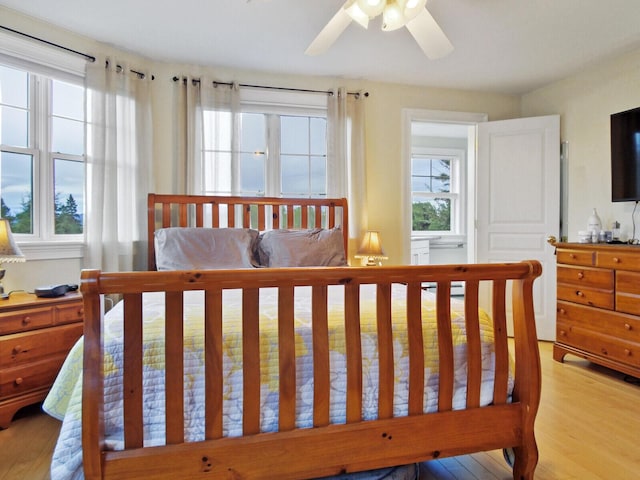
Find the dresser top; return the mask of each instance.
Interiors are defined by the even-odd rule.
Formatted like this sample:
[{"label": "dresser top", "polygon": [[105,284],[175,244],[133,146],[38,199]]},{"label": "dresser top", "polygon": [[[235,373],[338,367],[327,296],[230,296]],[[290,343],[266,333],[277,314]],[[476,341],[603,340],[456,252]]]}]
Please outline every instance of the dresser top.
[{"label": "dresser top", "polygon": [[636,253],[640,252],[640,244],[631,245],[626,243],[620,244],[598,243],[591,243],[557,242],[554,246],[561,249],[586,250],[595,251],[593,250],[614,251],[620,251]]}]

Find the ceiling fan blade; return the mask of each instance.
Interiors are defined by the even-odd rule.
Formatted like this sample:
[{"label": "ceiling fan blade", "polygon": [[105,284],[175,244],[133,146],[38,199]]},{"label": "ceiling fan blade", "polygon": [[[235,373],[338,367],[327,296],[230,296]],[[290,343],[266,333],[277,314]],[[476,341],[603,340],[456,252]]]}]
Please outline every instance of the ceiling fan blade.
[{"label": "ceiling fan blade", "polygon": [[454,48],[449,40],[426,8],[405,25],[428,58],[433,59],[437,59],[448,55]]},{"label": "ceiling fan blade", "polygon": [[352,21],[352,18],[342,6],[339,10],[321,31],[305,51],[305,55],[318,55],[324,53],[337,39]]}]

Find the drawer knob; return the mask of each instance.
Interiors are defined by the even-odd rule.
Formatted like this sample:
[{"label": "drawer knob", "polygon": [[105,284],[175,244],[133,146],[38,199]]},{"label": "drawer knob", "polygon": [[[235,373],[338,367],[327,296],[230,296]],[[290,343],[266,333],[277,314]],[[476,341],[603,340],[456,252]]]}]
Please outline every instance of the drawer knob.
[{"label": "drawer knob", "polygon": [[566,310],[564,308],[560,308],[559,311],[559,312],[561,315],[565,315],[566,314]]},{"label": "drawer knob", "polygon": [[601,348],[601,350],[602,354],[607,355],[608,353],[607,349],[605,348]]},{"label": "drawer knob", "polygon": [[583,297],[584,295],[584,293],[583,292],[578,290],[577,292],[576,290],[576,295],[580,297]]},{"label": "drawer knob", "polygon": [[614,263],[620,263],[620,259],[616,257],[614,257],[613,260]]},{"label": "drawer knob", "polygon": [[15,385],[19,385],[23,383],[23,378],[21,377],[19,377],[14,380]]},{"label": "drawer knob", "polygon": [[631,351],[628,349],[624,349],[624,352],[626,356],[631,356]]},{"label": "drawer knob", "polygon": [[560,336],[566,336],[566,331],[562,330],[559,331]]},{"label": "drawer knob", "polygon": [[22,324],[25,325],[29,325],[31,322],[31,318],[29,316],[25,316],[22,321]]},{"label": "drawer knob", "polygon": [[632,330],[632,326],[630,324],[626,323],[625,322],[624,328],[625,326],[625,329],[629,331]]},{"label": "drawer knob", "polygon": [[578,279],[582,279],[584,278],[584,274],[583,272],[579,272],[577,275]]},{"label": "drawer knob", "polygon": [[16,355],[21,353],[23,350],[21,346],[22,345],[16,345],[13,349],[13,353]]}]

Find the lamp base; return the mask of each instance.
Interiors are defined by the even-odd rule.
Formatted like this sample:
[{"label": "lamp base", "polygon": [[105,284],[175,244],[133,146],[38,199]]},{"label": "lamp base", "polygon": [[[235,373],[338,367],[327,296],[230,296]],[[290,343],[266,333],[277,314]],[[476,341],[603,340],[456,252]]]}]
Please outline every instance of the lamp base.
[{"label": "lamp base", "polygon": [[[6,271],[5,269],[0,269],[0,281],[4,278]],[[3,294],[4,292],[4,288],[0,282],[0,294]]]}]

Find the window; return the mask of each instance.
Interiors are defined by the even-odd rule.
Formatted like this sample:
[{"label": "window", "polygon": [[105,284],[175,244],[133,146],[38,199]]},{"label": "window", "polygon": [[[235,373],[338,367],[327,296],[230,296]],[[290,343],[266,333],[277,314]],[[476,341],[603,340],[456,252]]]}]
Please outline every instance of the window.
[{"label": "window", "polygon": [[463,229],[462,209],[463,210],[461,190],[463,152],[447,149],[424,149],[415,149],[411,157],[412,230],[414,234],[427,233],[450,234],[461,234]]},{"label": "window", "polygon": [[51,241],[80,239],[84,229],[85,130],[85,91],[81,78],[74,82],[67,74],[62,79],[6,64],[0,64],[0,197],[2,217],[9,219],[12,230],[19,240]]},{"label": "window", "polygon": [[327,195],[327,130],[326,109],[310,108],[306,110],[297,107],[294,113],[283,107],[280,112],[277,105],[252,105],[244,103],[242,111],[235,116],[227,111],[206,110],[204,114],[204,133],[202,192],[206,194],[237,194],[251,196],[321,197]]}]

